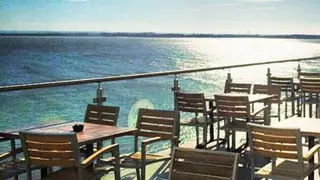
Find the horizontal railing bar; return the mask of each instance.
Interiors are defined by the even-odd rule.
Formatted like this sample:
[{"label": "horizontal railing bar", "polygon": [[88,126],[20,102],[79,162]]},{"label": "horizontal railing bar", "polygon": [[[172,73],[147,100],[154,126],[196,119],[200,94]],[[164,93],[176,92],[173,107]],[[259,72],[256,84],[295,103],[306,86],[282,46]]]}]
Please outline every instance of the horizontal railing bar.
[{"label": "horizontal railing bar", "polygon": [[255,66],[259,65],[272,64],[290,62],[313,60],[320,59],[320,55],[315,57],[301,58],[294,59],[290,59],[273,61],[268,61],[252,63],[240,64],[234,65],[230,65],[215,67],[202,68],[198,68],[183,70],[177,70],[157,72],[137,74],[127,75],[114,76],[98,78],[81,79],[73,80],[58,81],[50,82],[37,83],[29,84],[18,85],[0,86],[0,92],[33,89],[64,86],[77,85],[95,83],[108,82],[113,81],[128,80],[142,78],[147,78],[163,76],[183,74],[199,72],[215,70],[219,70],[235,68],[244,67]]}]

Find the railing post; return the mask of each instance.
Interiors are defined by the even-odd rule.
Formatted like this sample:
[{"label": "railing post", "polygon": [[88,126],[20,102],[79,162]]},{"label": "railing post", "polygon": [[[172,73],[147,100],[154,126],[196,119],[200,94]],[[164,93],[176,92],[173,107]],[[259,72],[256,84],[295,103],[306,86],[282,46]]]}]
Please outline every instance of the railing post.
[{"label": "railing post", "polygon": [[267,84],[268,86],[271,85],[271,73],[270,68],[267,68],[267,75],[266,73],[267,79]]},{"label": "railing post", "polygon": [[176,94],[176,92],[180,91],[179,82],[177,78],[177,76],[175,73],[175,77],[173,83],[173,87],[170,89],[173,91],[174,95],[174,110],[176,119],[175,126],[175,134],[177,137],[181,137],[179,136],[180,132],[180,114],[178,108]]},{"label": "railing post", "polygon": [[298,65],[297,71],[298,73],[298,78],[300,78],[301,69],[300,65],[300,61],[297,62],[299,62]]},{"label": "railing post", "polygon": [[93,99],[93,103],[97,103],[97,105],[101,106],[104,104],[102,103],[106,101],[106,97],[103,97],[103,90],[100,85],[100,81],[98,84],[98,87],[96,93],[96,98]]},{"label": "railing post", "polygon": [[232,79],[231,74],[229,71],[227,74],[227,80],[225,82],[225,90],[224,88],[225,93],[229,92],[229,86],[232,82]]}]

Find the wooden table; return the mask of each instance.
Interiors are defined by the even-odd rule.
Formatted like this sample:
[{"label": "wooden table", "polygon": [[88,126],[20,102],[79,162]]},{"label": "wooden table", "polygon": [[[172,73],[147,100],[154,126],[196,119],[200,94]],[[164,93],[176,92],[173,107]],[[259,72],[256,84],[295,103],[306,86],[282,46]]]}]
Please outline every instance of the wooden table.
[{"label": "wooden table", "polygon": [[[300,128],[300,129],[302,136],[307,137],[308,137],[308,146],[309,150],[313,147],[315,143],[314,144],[315,137],[320,137],[320,127],[319,129],[320,123],[320,119],[318,118],[313,118],[295,117],[291,117],[289,118],[284,120],[280,122],[273,124],[272,126],[284,128]],[[309,180],[313,180],[314,178],[314,173],[312,173],[308,178]],[[314,163],[314,157],[312,157],[309,161],[310,163]]]},{"label": "wooden table", "polygon": [[[114,138],[126,135],[130,135],[134,133],[135,129],[129,128],[122,128],[114,126],[104,125],[84,122],[84,128],[82,132],[76,133],[79,145],[79,146],[86,145],[87,153],[90,156],[93,152],[93,143]],[[30,131],[35,132],[54,133],[58,133],[73,132],[72,125],[80,123],[74,122],[68,122],[66,123],[61,123],[42,126],[37,126],[30,128],[25,128],[14,130],[0,132],[0,137],[3,137],[7,139],[11,139],[14,143],[11,143],[11,150],[15,156],[16,149],[14,141],[16,139],[20,139],[19,135],[19,131]],[[46,176],[46,171],[41,170],[41,176]]]},{"label": "wooden table", "polygon": [[[270,100],[272,99],[273,95],[261,94],[248,94],[230,93],[223,93],[221,94],[216,94],[219,95],[238,96],[248,96],[249,102],[250,104],[258,102],[263,102],[266,107],[266,105],[270,108],[265,108],[264,113],[264,124],[266,125],[270,125],[271,120],[270,119],[270,114],[271,102]],[[213,104],[215,100],[214,97],[215,94],[211,93],[206,93],[204,94],[206,101],[209,101],[209,104],[210,108],[214,106]],[[213,125],[210,125],[210,141],[208,142],[212,142],[214,140],[213,133]]]}]

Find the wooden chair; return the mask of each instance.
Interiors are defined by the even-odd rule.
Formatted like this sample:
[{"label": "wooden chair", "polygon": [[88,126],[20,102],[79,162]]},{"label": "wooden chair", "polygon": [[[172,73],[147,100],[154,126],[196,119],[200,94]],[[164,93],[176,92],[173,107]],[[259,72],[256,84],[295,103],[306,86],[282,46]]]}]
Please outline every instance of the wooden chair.
[{"label": "wooden chair", "polygon": [[285,118],[288,118],[288,102],[291,102],[291,116],[292,116],[296,114],[295,109],[295,105],[297,105],[297,108],[298,114],[300,113],[299,106],[300,97],[298,91],[298,90],[293,81],[293,78],[289,77],[276,77],[272,76],[271,78],[270,76],[270,80],[268,85],[280,87],[283,94],[281,97],[281,101],[284,102],[285,102]]},{"label": "wooden chair", "polygon": [[[230,148],[229,145],[230,141],[229,137],[231,134],[232,138],[232,146],[235,150],[235,132],[238,131],[247,132],[247,124],[248,122],[252,122],[257,115],[261,112],[265,110],[269,106],[265,106],[259,109],[254,112],[251,112],[250,107],[248,96],[238,95],[240,96],[230,95],[215,95],[217,115],[218,119],[223,118],[225,122],[224,126],[220,128],[219,122],[218,125],[218,129],[225,130],[225,133],[228,150]],[[247,144],[247,141],[244,145],[245,148]],[[237,150],[242,150],[241,148]]]},{"label": "wooden chair", "polygon": [[[315,170],[319,168],[320,166],[318,163],[310,163],[308,162],[315,153],[318,152],[318,158],[319,156],[320,145],[318,144],[311,149],[307,153],[303,154],[302,146],[301,133],[299,129],[291,129],[277,128],[258,125],[250,123],[248,124],[251,164],[251,179],[254,179],[254,177],[264,178],[279,179],[286,179],[290,180],[297,179],[302,180]],[[256,154],[271,159],[271,162],[255,172],[255,161],[254,161]]]},{"label": "wooden chair", "polygon": [[87,107],[85,115],[84,122],[94,123],[99,124],[114,126],[118,125],[117,124],[118,117],[120,108],[115,106],[102,106],[90,104],[88,104]]},{"label": "wooden chair", "polygon": [[[134,153],[127,155],[123,155],[121,158],[120,167],[129,168],[136,168],[137,179],[146,180],[146,167],[147,165],[161,161],[169,160],[172,157],[169,155],[161,155],[149,153],[147,151],[147,147],[153,143],[163,141],[171,141],[171,148],[178,145],[178,138],[175,134],[175,123],[176,115],[175,111],[149,109],[141,108],[139,112],[136,126],[137,130],[134,137]],[[141,142],[141,152],[139,152],[139,137],[148,137],[148,139],[143,139]],[[109,158],[110,159],[102,159],[102,161],[108,164],[113,164],[113,160]],[[141,177],[140,174],[140,168],[141,170]]]},{"label": "wooden chair", "polygon": [[320,78],[320,72],[309,72],[303,71],[298,74],[298,78]]},{"label": "wooden chair", "polygon": [[306,114],[306,104],[310,105],[309,106],[309,117],[312,117],[312,106],[315,105],[316,107],[316,111],[315,116],[318,117],[319,117],[319,112],[320,94],[320,78],[300,78],[301,97],[301,103],[303,115],[305,118]]},{"label": "wooden chair", "polygon": [[235,180],[237,172],[238,167],[238,154],[229,152],[217,151],[203,150],[197,149],[179,148],[175,148],[172,156],[170,169],[169,176],[169,180],[193,180],[197,179],[206,180]]},{"label": "wooden chair", "polygon": [[[93,170],[91,166],[94,161],[99,158],[104,154],[110,152],[114,153],[115,163],[115,179],[120,179],[119,156],[119,148],[118,144],[114,144],[103,148],[93,154],[86,159],[80,162],[80,154],[79,147],[76,134],[74,133],[41,133],[29,132],[19,132],[26,163],[28,167],[27,176],[28,180],[32,179],[31,175],[30,166],[35,165],[40,165],[48,167],[55,166],[59,166],[63,168],[50,174],[42,179],[69,179],[67,180],[78,179],[82,180],[84,179],[88,179],[95,176],[95,172]],[[104,172],[108,172],[107,170]]]},{"label": "wooden chair", "polygon": [[[88,104],[86,110],[84,121],[85,122],[99,124],[105,125],[116,126],[118,118],[120,107],[114,106],[105,106],[101,105]],[[98,149],[102,147],[102,142],[98,142],[97,144],[97,148],[94,149]],[[111,144],[115,144],[115,138],[112,138],[111,140]],[[80,149],[85,150],[85,146]]]},{"label": "wooden chair", "polygon": [[[175,92],[176,105],[178,112],[179,110],[178,129],[178,135],[180,132],[180,126],[191,126],[196,127],[196,143],[198,148],[200,146],[199,133],[199,127],[203,127],[203,147],[205,150],[207,143],[207,138],[208,126],[215,123],[215,122],[211,116],[210,118],[210,113],[212,113],[212,109],[207,108],[205,99],[203,93],[195,93],[179,92]],[[192,115],[191,116],[187,118],[182,121],[180,120],[183,113],[187,113]]]},{"label": "wooden chair", "polygon": [[249,94],[251,93],[251,89],[252,85],[247,83],[234,83],[230,82],[232,83],[226,83],[225,89],[224,92],[227,93],[240,93]]},{"label": "wooden chair", "polygon": [[[274,104],[278,105],[277,106],[277,114],[271,114],[270,117],[277,117],[279,122],[281,119],[280,117],[281,113],[280,109],[281,103],[281,91],[280,87],[275,86],[271,86],[259,84],[254,84],[253,89],[253,94],[264,94],[273,95],[273,98],[271,100],[271,105]],[[251,110],[254,111],[254,108]],[[252,107],[254,107],[253,104]]]}]

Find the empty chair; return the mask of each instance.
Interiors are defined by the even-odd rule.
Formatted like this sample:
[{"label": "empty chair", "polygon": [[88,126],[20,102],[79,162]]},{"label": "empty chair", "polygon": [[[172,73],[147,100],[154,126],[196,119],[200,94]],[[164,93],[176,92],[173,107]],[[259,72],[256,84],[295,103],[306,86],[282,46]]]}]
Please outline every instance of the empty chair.
[{"label": "empty chair", "polygon": [[316,111],[315,116],[318,117],[319,117],[319,112],[320,94],[320,78],[300,78],[301,97],[301,103],[303,115],[305,118],[306,114],[306,104],[310,105],[309,106],[309,117],[312,117],[313,112],[312,111],[312,106],[315,105],[316,107]]},{"label": "empty chair", "polygon": [[171,165],[169,175],[169,180],[193,180],[197,179],[202,180],[235,180],[236,178],[238,162],[238,154],[229,152],[217,151],[203,150],[197,149],[179,148],[175,148],[172,157],[171,161]]},{"label": "empty chair", "polygon": [[[106,106],[100,105],[88,104],[86,110],[84,121],[85,122],[99,124],[105,125],[116,126],[118,118],[120,107],[114,106]],[[111,144],[113,144],[115,143],[115,139],[113,137],[111,140]],[[98,142],[98,147],[99,149],[102,145],[102,142]]]},{"label": "empty chair", "polygon": [[[151,144],[162,141],[171,141],[171,148],[178,145],[178,137],[175,136],[175,123],[176,115],[175,111],[164,110],[144,109],[139,109],[139,112],[136,127],[137,130],[134,135],[134,151],[132,154],[126,155],[121,156],[120,166],[126,168],[135,168],[136,170],[137,178],[144,180],[146,179],[146,166],[150,164],[155,163],[161,161],[168,160],[172,157],[169,155],[162,155],[154,154],[147,152],[147,147]],[[102,159],[101,161],[109,164],[113,164],[113,159]],[[139,148],[139,137],[149,137],[141,141],[141,148]],[[141,177],[140,174],[140,168],[141,170]],[[141,151],[138,150],[141,149]]]},{"label": "empty chair", "polygon": [[[249,123],[248,128],[250,150],[251,168],[251,179],[254,179],[254,177],[264,178],[279,179],[286,179],[291,180],[295,179],[302,180],[315,170],[319,168],[320,166],[318,163],[309,163],[308,161],[313,157],[315,153],[318,153],[318,158],[319,156],[320,145],[318,144],[305,154],[303,154],[301,137],[301,133],[299,129],[291,129],[277,128],[258,125]],[[255,157],[258,155],[271,159],[271,162],[255,172]]]},{"label": "empty chair", "polygon": [[[176,105],[177,109],[179,112],[179,125],[178,129],[182,126],[192,126],[196,128],[196,140],[197,148],[200,144],[199,131],[199,127],[203,127],[203,148],[206,148],[207,142],[207,134],[208,126],[214,123],[213,117],[210,117],[210,113],[212,113],[212,109],[207,108],[205,99],[203,93],[195,93],[179,92],[175,92]],[[191,114],[191,117],[186,118],[183,120],[181,120],[182,113],[187,113]],[[180,133],[180,129],[178,132],[176,133]]]},{"label": "empty chair", "polygon": [[[280,117],[281,113],[280,109],[281,103],[281,91],[280,87],[275,86],[271,86],[259,84],[254,84],[253,89],[253,94],[264,94],[273,95],[273,98],[269,101],[271,101],[271,105],[274,104],[278,105],[277,106],[277,114],[271,114],[270,117],[277,117],[279,122],[281,119]],[[254,112],[254,109],[253,110]]]},{"label": "empty chair", "polygon": [[[250,107],[248,96],[242,95],[215,95],[217,115],[218,119],[223,118],[225,122],[224,126],[220,128],[219,129],[220,126],[218,122],[218,129],[225,130],[225,134],[228,148],[229,148],[229,139],[230,133],[231,131],[232,141],[232,147],[235,148],[235,139],[236,131],[240,131],[245,132],[247,131],[247,124],[248,122],[252,122],[256,116],[266,108],[269,106],[265,106],[259,109],[254,112],[251,112]],[[246,146],[247,142],[246,143],[244,146]]]},{"label": "empty chair", "polygon": [[295,113],[296,115],[295,109],[295,105],[297,105],[297,109],[298,113],[300,113],[299,106],[300,97],[298,93],[298,89],[295,85],[293,81],[293,78],[289,77],[276,77],[272,76],[268,82],[269,84],[268,85],[280,87],[282,92],[281,99],[282,102],[285,102],[285,118],[288,118],[288,102],[291,102],[291,115],[292,117]]},{"label": "empty chair", "polygon": [[[63,168],[50,174],[42,179],[66,179],[70,180],[74,179],[78,179],[82,180],[91,178],[95,176],[95,174],[90,167],[94,161],[103,156],[103,154],[110,152],[114,155],[115,162],[115,179],[120,179],[119,156],[119,148],[118,144],[115,144],[102,148],[98,151],[90,156],[82,162],[80,160],[80,153],[76,133],[41,133],[29,132],[19,132],[26,163],[28,167],[27,176],[28,180],[32,179],[31,175],[30,166],[36,165],[40,165],[48,167],[53,166],[59,166]],[[108,173],[108,170],[104,171]]]},{"label": "empty chair", "polygon": [[320,78],[320,72],[310,72],[302,71],[304,72],[300,72],[298,75],[298,78]]},{"label": "empty chair", "polygon": [[251,89],[252,85],[247,83],[236,83],[230,82],[232,83],[226,83],[225,89],[224,92],[227,93],[240,93],[249,94],[251,93]]},{"label": "empty chair", "polygon": [[120,108],[115,106],[107,106],[88,104],[87,107],[85,115],[84,122],[94,123],[107,125],[116,126]]}]

